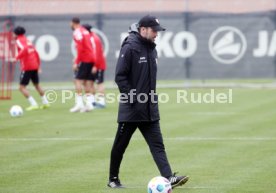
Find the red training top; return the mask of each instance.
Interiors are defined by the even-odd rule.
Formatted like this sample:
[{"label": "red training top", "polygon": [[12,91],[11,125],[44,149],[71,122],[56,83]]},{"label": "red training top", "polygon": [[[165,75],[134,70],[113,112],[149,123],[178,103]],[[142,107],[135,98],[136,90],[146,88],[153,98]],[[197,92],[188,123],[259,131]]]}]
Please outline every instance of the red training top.
[{"label": "red training top", "polygon": [[23,35],[19,35],[16,40],[16,44],[18,52],[18,54],[16,58],[16,60],[20,60],[21,71],[27,71],[34,70],[38,70],[40,65],[40,58],[38,53],[35,48],[29,40]]},{"label": "red training top", "polygon": [[99,37],[96,33],[92,32],[90,34],[91,38],[91,42],[94,50],[96,51],[96,60],[95,65],[97,68],[98,69],[102,70],[106,70],[106,62],[104,54],[103,49],[102,43]]},{"label": "red training top", "polygon": [[94,63],[95,61],[95,53],[93,50],[90,39],[90,35],[88,31],[84,28],[82,27],[78,27],[80,28],[75,29],[73,34],[73,38],[75,42],[77,51],[77,56],[75,62],[75,64],[78,64],[82,62],[89,63]]}]

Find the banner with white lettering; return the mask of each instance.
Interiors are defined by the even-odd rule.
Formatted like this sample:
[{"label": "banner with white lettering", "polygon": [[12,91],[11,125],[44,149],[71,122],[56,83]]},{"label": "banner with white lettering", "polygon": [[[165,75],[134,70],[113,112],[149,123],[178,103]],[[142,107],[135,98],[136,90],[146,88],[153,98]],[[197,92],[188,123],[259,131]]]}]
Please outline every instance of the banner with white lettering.
[{"label": "banner with white lettering", "polygon": [[[239,14],[182,13],[156,14],[166,31],[159,34],[156,40],[158,55],[158,79],[183,79],[187,78],[198,79],[245,78],[272,78],[276,76],[275,60],[276,48],[275,11],[258,13]],[[18,16],[11,18],[15,26],[20,25],[25,27],[27,31],[27,36],[33,43],[37,49],[41,57],[43,70],[42,79],[48,81],[70,81],[73,79],[72,62],[75,52],[74,44],[72,40],[72,31],[69,24],[73,15],[51,16]],[[100,36],[104,45],[108,68],[106,72],[106,80],[113,80],[116,62],[122,40],[128,35],[128,27],[133,23],[138,21],[143,14],[105,14],[101,15],[80,15],[81,22],[92,24],[96,33]],[[8,18],[0,17],[0,24]]]}]

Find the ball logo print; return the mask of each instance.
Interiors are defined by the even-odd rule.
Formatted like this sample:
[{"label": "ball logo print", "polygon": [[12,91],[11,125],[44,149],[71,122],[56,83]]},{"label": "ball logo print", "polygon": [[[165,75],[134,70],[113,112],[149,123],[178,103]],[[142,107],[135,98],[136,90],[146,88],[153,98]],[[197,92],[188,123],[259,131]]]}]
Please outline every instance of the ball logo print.
[{"label": "ball logo print", "polygon": [[241,59],[246,51],[247,45],[246,39],[243,33],[238,29],[234,27],[230,26],[223,26],[218,28],[211,34],[211,35],[209,39],[209,50],[211,54],[212,57],[217,61],[224,64],[231,64],[235,63]]},{"label": "ball logo print", "polygon": [[171,184],[166,178],[159,176],[152,178],[148,184],[148,193],[172,193],[172,189]]},{"label": "ball logo print", "polygon": [[21,106],[17,105],[13,105],[10,109],[10,111],[9,111],[11,116],[14,117],[19,117],[23,115],[23,110]]}]

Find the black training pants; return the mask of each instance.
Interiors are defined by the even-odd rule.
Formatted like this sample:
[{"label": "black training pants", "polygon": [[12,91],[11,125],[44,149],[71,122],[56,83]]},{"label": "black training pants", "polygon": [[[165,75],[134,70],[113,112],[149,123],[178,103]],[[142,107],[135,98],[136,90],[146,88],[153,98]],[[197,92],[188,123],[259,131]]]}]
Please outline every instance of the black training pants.
[{"label": "black training pants", "polygon": [[120,165],[125,151],[133,134],[138,127],[146,141],[149,147],[154,160],[162,176],[167,178],[171,176],[172,172],[167,158],[163,141],[162,135],[160,129],[159,120],[154,122],[137,122],[119,123],[117,132],[112,149],[111,153],[110,168],[110,178],[118,177]]}]

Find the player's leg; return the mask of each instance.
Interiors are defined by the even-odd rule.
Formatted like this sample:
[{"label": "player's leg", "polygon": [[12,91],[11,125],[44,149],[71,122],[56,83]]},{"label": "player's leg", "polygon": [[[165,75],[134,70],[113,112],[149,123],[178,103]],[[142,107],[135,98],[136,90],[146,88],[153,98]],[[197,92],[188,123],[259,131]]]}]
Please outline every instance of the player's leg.
[{"label": "player's leg", "polygon": [[98,70],[97,75],[97,92],[98,90],[97,97],[97,104],[96,102],[97,107],[101,108],[105,108],[106,105],[105,100],[105,94],[104,77],[104,70]]},{"label": "player's leg", "polygon": [[34,71],[32,74],[31,79],[34,86],[37,91],[41,97],[42,102],[42,106],[39,108],[43,109],[51,107],[50,106],[49,102],[48,102],[47,98],[44,94],[44,92],[39,83],[39,78],[38,71]]},{"label": "player's leg", "polygon": [[84,82],[84,86],[86,97],[86,102],[85,111],[88,112],[94,109],[93,104],[94,100],[95,101],[93,93],[92,95],[94,88],[94,84],[93,80],[87,80]]},{"label": "player's leg", "polygon": [[94,64],[95,66],[94,62],[91,66],[91,69],[89,69],[89,73],[90,72],[88,76],[88,79],[93,81],[93,83],[91,87],[91,91],[90,94],[91,92],[90,98],[88,102],[90,102],[92,104],[93,108],[95,107],[96,97],[95,99],[96,94],[95,96],[96,92],[95,83],[97,76],[97,74],[93,74],[93,69],[92,71]]},{"label": "player's leg", "polygon": [[19,89],[22,94],[27,98],[30,104],[30,106],[26,108],[27,111],[34,110],[38,109],[38,105],[34,98],[30,95],[28,89],[27,91],[27,86],[29,83],[31,76],[31,71],[22,71],[20,75],[20,82]]},{"label": "player's leg", "polygon": [[123,159],[123,155],[128,145],[131,138],[137,127],[137,123],[119,123],[116,135],[111,152],[110,164],[109,177],[109,181],[108,186],[112,188],[121,188],[122,186],[119,179],[119,171],[122,159]]},{"label": "player's leg", "polygon": [[26,87],[26,85],[20,84],[19,87],[20,92],[28,99],[30,96],[29,92]]},{"label": "player's leg", "polygon": [[82,88],[84,84],[85,80],[79,79],[75,79],[75,90],[76,94],[81,95],[82,95]]},{"label": "player's leg", "polygon": [[95,100],[94,95],[92,94],[94,91],[94,82],[95,78],[93,74],[92,75],[92,70],[93,64],[91,63],[85,63],[84,67],[85,75],[84,80],[85,78],[84,86],[86,98],[86,103],[85,108],[81,111],[84,112],[88,112],[94,109],[93,104]]},{"label": "player's leg", "polygon": [[69,110],[71,111],[69,112],[75,113],[73,112],[78,112],[82,111],[83,108],[84,110],[84,105],[82,91],[82,87],[84,83],[84,80],[79,79],[75,79],[75,106]]},{"label": "player's leg", "polygon": [[78,69],[78,70],[75,75],[75,82],[74,80],[75,88],[75,106],[69,110],[71,111],[69,112],[80,112],[84,107],[82,92],[82,87],[84,83],[85,73],[84,65],[85,64],[81,63]]},{"label": "player's leg", "polygon": [[162,134],[160,128],[159,121],[154,121],[156,122],[142,123],[139,124],[139,128],[149,147],[152,155],[157,166],[162,176],[168,178],[171,183],[173,188],[184,184],[188,181],[188,176],[177,176],[174,174],[172,174],[172,171],[166,155]]}]

